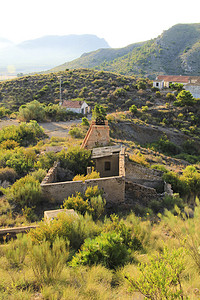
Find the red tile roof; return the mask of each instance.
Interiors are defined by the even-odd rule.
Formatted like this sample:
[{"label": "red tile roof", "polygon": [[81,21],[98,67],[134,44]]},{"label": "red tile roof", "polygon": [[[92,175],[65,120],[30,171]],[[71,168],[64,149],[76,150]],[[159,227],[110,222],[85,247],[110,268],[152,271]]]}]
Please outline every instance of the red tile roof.
[{"label": "red tile roof", "polygon": [[157,75],[157,80],[164,80],[166,82],[170,82],[185,83],[189,83],[189,82],[191,78],[191,76],[187,76],[175,75],[159,75],[158,77]]},{"label": "red tile roof", "polygon": [[85,101],[78,101],[64,100],[62,104],[62,106],[66,107],[67,108],[81,108],[81,107],[84,102]]}]

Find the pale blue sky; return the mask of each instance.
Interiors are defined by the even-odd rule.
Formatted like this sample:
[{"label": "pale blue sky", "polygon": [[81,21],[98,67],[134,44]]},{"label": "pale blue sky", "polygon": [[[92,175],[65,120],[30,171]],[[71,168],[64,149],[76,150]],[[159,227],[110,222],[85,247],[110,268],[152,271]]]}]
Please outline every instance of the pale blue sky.
[{"label": "pale blue sky", "polygon": [[199,6],[199,0],[192,0],[188,1],[184,0],[170,0],[166,1],[156,0],[148,1],[150,0],[102,0],[100,1],[92,0],[14,0],[0,0],[0,37],[7,38],[15,42],[32,39],[46,35],[90,34],[94,34],[101,38],[105,38],[111,47],[122,47],[129,44],[154,38],[172,26],[179,23],[200,23]]}]

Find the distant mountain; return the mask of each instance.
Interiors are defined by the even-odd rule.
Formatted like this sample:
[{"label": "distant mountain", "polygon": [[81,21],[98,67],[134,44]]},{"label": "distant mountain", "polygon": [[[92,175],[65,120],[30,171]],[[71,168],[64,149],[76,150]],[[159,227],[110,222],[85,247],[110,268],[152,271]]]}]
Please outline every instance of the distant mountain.
[{"label": "distant mountain", "polygon": [[200,24],[178,24],[163,32],[161,35],[154,39],[141,43],[133,44],[121,49],[102,49],[82,55],[80,58],[66,63],[51,70],[52,71],[57,71],[76,68],[92,68],[102,70],[115,72],[127,75],[139,75],[148,76],[153,79],[158,74],[171,74],[194,75],[200,75]]},{"label": "distant mountain", "polygon": [[[47,69],[51,68],[59,64],[63,63],[63,61],[69,61],[78,57],[84,53],[87,52],[96,50],[100,48],[109,48],[108,44],[105,40],[98,37],[94,35],[68,35],[66,36],[45,36],[37,39],[25,41],[17,45],[7,43],[7,47],[0,48],[0,73],[6,70],[7,66],[13,65],[17,72],[21,72],[25,73],[30,72],[38,72]],[[2,43],[6,44],[5,43],[2,38]],[[0,46],[1,44],[1,38],[0,40]]]}]

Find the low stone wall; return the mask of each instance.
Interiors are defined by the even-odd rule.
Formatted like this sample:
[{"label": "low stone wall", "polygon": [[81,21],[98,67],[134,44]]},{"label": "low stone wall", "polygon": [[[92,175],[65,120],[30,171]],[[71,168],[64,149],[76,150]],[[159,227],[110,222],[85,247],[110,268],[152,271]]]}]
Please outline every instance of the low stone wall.
[{"label": "low stone wall", "polygon": [[148,202],[149,202],[152,200],[158,200],[159,198],[159,196],[154,188],[146,187],[142,185],[134,183],[130,181],[126,181],[126,193],[125,197],[126,199],[126,203],[130,204],[134,204],[138,203],[142,205],[147,206]]},{"label": "low stone wall", "polygon": [[161,193],[164,192],[164,182],[162,179],[162,174],[164,173],[158,170],[155,170],[147,168],[135,163],[130,161],[127,158],[126,160],[126,171],[125,169],[126,175],[126,180],[134,182],[138,184],[143,185],[147,187],[151,187],[157,190],[157,192]]},{"label": "low stone wall", "polygon": [[98,185],[98,187],[104,191],[104,196],[108,204],[115,204],[124,202],[125,190],[125,181],[124,177],[120,176],[114,177],[102,178],[87,180],[85,182],[79,181],[72,181],[52,183],[41,183],[41,187],[43,195],[50,201],[54,201],[58,203],[62,203],[66,198],[77,192],[84,193],[88,186],[93,186]]},{"label": "low stone wall", "polygon": [[126,160],[126,177],[129,178],[141,179],[146,180],[144,179],[153,180],[158,180],[159,177],[159,180],[163,173],[162,171],[150,169],[133,162],[128,160],[128,157]]}]

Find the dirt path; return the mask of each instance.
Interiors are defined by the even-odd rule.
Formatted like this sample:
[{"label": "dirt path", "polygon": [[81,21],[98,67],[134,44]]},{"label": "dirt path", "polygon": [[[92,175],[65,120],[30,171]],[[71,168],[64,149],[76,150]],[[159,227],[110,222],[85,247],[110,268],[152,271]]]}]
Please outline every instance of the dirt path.
[{"label": "dirt path", "polygon": [[[46,134],[50,137],[54,136],[57,137],[67,137],[70,127],[71,126],[75,124],[80,124],[82,121],[82,119],[76,119],[78,120],[74,120],[63,122],[65,121],[55,122],[42,122],[38,124],[43,127]],[[20,123],[20,122],[14,119],[9,119],[7,120],[0,120],[0,129],[7,126],[14,125],[18,126]]]}]

